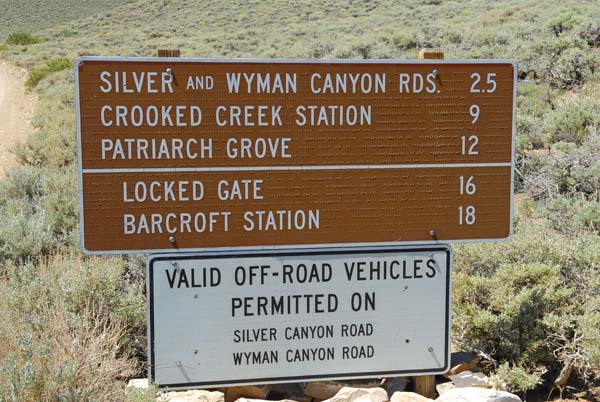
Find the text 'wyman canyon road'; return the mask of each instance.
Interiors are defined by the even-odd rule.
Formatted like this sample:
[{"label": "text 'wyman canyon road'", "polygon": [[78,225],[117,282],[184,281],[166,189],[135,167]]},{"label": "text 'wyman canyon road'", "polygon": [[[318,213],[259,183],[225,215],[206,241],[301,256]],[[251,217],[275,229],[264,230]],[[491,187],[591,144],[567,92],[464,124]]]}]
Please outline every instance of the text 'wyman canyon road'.
[{"label": "text 'wyman canyon road'", "polygon": [[[225,380],[235,383],[261,378],[261,382],[291,380],[294,376],[339,377],[357,375],[367,371],[398,374],[412,370],[444,371],[448,363],[449,349],[449,298],[451,267],[449,249],[440,246],[427,248],[382,249],[323,253],[315,252],[286,252],[235,256],[185,255],[157,255],[149,259],[150,345],[152,376],[161,386],[186,382],[205,386],[216,385]],[[209,342],[212,348],[202,348]]]}]

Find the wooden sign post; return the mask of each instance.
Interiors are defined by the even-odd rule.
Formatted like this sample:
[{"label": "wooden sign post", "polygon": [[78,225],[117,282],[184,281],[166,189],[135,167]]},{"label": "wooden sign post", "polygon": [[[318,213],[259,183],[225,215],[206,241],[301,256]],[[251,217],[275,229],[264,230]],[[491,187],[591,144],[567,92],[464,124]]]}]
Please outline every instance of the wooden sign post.
[{"label": "wooden sign post", "polygon": [[422,60],[427,59],[444,59],[444,53],[442,50],[438,49],[428,48],[424,48],[426,49],[422,49],[419,53],[419,57],[418,58]]},{"label": "wooden sign post", "polygon": [[161,58],[174,57],[180,57],[180,49],[157,49],[157,57]]},{"label": "wooden sign post", "polygon": [[[426,397],[431,399],[435,398],[436,393],[435,382],[435,376],[431,375],[426,375],[420,376],[413,377],[415,389],[415,392]],[[419,59],[444,59],[444,53],[439,49],[424,48],[420,51],[419,55]]]}]

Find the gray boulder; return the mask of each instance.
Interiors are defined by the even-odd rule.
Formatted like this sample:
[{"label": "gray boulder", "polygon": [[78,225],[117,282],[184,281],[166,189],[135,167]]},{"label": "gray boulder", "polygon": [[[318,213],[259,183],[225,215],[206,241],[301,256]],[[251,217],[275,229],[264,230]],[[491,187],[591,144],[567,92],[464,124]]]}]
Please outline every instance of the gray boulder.
[{"label": "gray boulder", "polygon": [[448,391],[436,399],[436,402],[522,402],[520,398],[517,396],[508,392],[489,389],[476,387],[466,387],[464,388],[456,388]]}]

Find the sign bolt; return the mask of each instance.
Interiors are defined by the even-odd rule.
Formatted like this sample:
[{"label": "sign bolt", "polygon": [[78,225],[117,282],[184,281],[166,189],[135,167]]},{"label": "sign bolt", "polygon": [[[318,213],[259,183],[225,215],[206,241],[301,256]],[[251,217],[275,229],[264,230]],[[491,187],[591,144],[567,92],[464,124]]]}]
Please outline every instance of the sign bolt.
[{"label": "sign bolt", "polygon": [[171,68],[167,68],[166,70],[167,74],[169,74],[171,77],[173,74],[173,72]]},{"label": "sign bolt", "polygon": [[434,350],[434,348],[433,347],[429,347],[428,350],[429,352],[433,352]]},{"label": "sign bolt", "polygon": [[170,236],[168,240],[169,240],[170,243],[174,243],[175,242],[175,238],[174,236]]},{"label": "sign bolt", "polygon": [[436,69],[435,68],[432,72],[435,77],[438,77],[439,73],[440,72]]},{"label": "sign bolt", "polygon": [[198,293],[197,295],[196,293],[194,296],[194,299],[198,299],[199,297]]},{"label": "sign bolt", "polygon": [[435,229],[430,229],[429,231],[429,235],[432,237],[435,237],[436,236],[436,232]]}]

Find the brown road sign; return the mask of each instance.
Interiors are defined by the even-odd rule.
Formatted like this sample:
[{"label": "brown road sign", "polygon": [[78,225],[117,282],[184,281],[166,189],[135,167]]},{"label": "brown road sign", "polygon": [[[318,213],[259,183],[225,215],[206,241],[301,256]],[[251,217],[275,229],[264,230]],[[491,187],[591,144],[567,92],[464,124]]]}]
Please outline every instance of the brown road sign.
[{"label": "brown road sign", "polygon": [[505,239],[511,236],[515,117],[516,65],[509,61],[471,60],[367,61],[219,60],[82,57],[76,63],[78,137],[82,247],[87,253],[118,253],[223,249],[422,243]]}]

